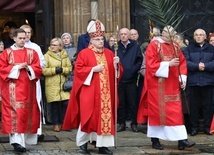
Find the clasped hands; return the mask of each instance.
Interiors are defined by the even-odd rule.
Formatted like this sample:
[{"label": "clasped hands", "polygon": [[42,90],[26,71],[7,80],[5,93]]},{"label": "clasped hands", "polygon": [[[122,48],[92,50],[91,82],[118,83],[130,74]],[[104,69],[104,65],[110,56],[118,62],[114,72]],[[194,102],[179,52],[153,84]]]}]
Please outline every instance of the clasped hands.
[{"label": "clasped hands", "polygon": [[204,63],[200,62],[199,65],[199,71],[204,71],[205,67]]},{"label": "clasped hands", "polygon": [[56,74],[62,74],[63,72],[63,68],[61,67],[56,67],[55,70]]},{"label": "clasped hands", "polygon": [[[93,72],[102,72],[104,69],[104,64],[99,64],[94,67],[93,68]],[[113,59],[113,63],[115,68],[116,68],[118,63],[119,63],[119,57],[117,56],[116,55]]]},{"label": "clasped hands", "polygon": [[25,68],[26,69],[28,70],[28,66],[26,62],[22,63],[20,63],[18,68],[21,69]]}]

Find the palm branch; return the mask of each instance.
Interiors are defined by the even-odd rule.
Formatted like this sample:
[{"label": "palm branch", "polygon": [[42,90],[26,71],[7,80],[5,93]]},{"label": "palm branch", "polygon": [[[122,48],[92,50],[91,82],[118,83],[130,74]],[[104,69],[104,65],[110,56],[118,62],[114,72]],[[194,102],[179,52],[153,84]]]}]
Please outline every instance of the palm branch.
[{"label": "palm branch", "polygon": [[166,25],[170,25],[176,29],[183,19],[185,15],[180,14],[181,8],[178,4],[178,0],[139,0],[140,3],[145,10],[144,11],[154,23],[156,25],[161,27],[165,27]]}]

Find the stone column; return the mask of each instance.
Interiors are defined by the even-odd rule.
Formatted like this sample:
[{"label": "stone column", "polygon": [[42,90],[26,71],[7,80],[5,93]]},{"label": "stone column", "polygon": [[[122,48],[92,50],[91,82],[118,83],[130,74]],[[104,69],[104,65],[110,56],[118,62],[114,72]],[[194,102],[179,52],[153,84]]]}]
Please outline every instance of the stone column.
[{"label": "stone column", "polygon": [[122,27],[130,28],[130,0],[98,0],[99,5],[98,12],[98,19],[103,22],[103,23],[105,26],[105,35],[108,40],[109,35],[114,35],[118,24],[119,29],[124,28]]},{"label": "stone column", "polygon": [[98,19],[98,0],[91,0],[91,19]]}]

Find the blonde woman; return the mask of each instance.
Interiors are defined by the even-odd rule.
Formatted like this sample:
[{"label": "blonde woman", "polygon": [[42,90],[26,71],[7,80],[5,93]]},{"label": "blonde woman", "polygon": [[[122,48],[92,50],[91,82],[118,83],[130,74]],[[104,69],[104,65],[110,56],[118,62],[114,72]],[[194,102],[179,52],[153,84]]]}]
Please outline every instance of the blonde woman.
[{"label": "blonde woman", "polygon": [[51,104],[51,112],[52,124],[54,125],[53,129],[56,133],[60,131],[60,126],[58,126],[62,123],[67,106],[68,100],[70,96],[70,92],[67,92],[63,91],[62,87],[63,83],[67,80],[66,76],[70,74],[72,69],[71,63],[68,56],[67,52],[63,49],[63,44],[61,39],[59,38],[53,38],[50,42],[50,46],[48,50],[44,56],[46,61],[46,65],[42,72],[45,77],[45,92],[48,105],[49,104]]}]

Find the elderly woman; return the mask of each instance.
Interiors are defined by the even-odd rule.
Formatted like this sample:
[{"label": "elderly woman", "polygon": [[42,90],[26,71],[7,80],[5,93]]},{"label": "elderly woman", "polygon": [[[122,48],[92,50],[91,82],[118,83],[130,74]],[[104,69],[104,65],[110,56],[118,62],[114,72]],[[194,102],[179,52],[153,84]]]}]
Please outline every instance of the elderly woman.
[{"label": "elderly woman", "polygon": [[63,45],[63,47],[66,51],[68,55],[71,62],[72,63],[73,63],[75,58],[75,54],[77,50],[77,49],[73,44],[73,42],[72,37],[70,33],[65,32],[65,33],[62,34],[61,38],[63,42],[64,47]]},{"label": "elderly woman", "polygon": [[53,129],[55,132],[59,132],[60,128],[59,124],[63,121],[67,106],[68,100],[70,96],[70,92],[64,91],[63,91],[62,87],[64,82],[67,80],[67,74],[68,76],[71,72],[72,68],[67,52],[63,49],[63,44],[61,39],[59,38],[53,38],[50,42],[50,46],[47,52],[44,56],[46,61],[46,65],[42,72],[45,77],[45,90],[46,98],[48,103],[51,104],[51,114],[52,122],[54,126]]}]

